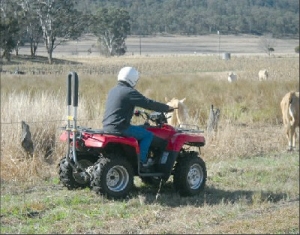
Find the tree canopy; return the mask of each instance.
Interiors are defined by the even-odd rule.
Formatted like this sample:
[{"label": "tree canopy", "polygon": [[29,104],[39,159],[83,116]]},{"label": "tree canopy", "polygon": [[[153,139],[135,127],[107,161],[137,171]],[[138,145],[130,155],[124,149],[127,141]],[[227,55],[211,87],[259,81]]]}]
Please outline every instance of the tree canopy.
[{"label": "tree canopy", "polygon": [[125,39],[130,32],[130,21],[129,23],[130,18],[128,12],[124,10],[120,9],[112,8],[113,9],[101,8],[93,17],[91,26],[91,31],[97,36],[100,43],[100,45],[104,45],[99,49],[105,54],[110,56],[119,55],[123,55],[126,51]]}]

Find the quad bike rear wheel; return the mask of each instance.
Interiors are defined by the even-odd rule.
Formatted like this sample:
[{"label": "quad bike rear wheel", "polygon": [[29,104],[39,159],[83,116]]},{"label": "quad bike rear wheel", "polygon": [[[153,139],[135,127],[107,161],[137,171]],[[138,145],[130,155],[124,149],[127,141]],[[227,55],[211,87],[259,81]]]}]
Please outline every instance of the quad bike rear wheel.
[{"label": "quad bike rear wheel", "polygon": [[198,194],[204,189],[207,177],[207,172],[205,162],[199,157],[197,152],[191,152],[189,153],[185,153],[184,157],[179,158],[176,164],[175,169],[173,181],[175,190],[182,196],[193,196]]},{"label": "quad bike rear wheel", "polygon": [[[66,187],[70,190],[80,188],[84,188],[89,186],[90,182],[84,181],[80,181],[75,179],[74,175],[74,171],[70,163],[68,162],[67,157],[63,157],[65,158],[62,158],[59,164],[59,174],[60,182]],[[93,164],[89,161],[84,159],[78,161],[85,169]]]},{"label": "quad bike rear wheel", "polygon": [[91,180],[91,186],[94,192],[107,196],[105,197],[116,199],[125,198],[133,188],[133,181],[134,173],[131,164],[123,157],[113,154],[109,155],[111,156],[106,157],[102,157],[94,164],[91,175],[92,175]]}]

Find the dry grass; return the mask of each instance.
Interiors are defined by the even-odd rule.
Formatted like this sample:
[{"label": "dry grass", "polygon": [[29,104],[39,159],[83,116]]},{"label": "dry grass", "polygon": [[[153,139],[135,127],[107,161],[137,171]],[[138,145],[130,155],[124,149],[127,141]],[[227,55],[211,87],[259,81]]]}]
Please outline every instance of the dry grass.
[{"label": "dry grass", "polygon": [[[27,73],[23,75],[1,73],[1,186],[2,197],[1,220],[2,233],[161,233],[299,233],[299,162],[297,156],[299,152],[286,154],[287,141],[284,135],[279,104],[282,97],[288,90],[299,90],[299,57],[275,57],[269,58],[254,56],[234,57],[227,61],[221,60],[214,56],[164,56],[162,57],[130,57],[101,59],[97,58],[82,59],[76,58],[76,63],[68,63],[51,65],[29,62],[17,65]],[[218,131],[213,139],[207,138],[207,144],[202,149],[202,156],[207,164],[209,178],[207,188],[199,197],[181,198],[173,192],[169,182],[166,186],[159,200],[155,201],[155,189],[147,188],[137,179],[137,188],[129,200],[122,202],[112,202],[98,196],[87,190],[79,191],[68,191],[57,186],[57,163],[64,154],[66,146],[59,142],[60,127],[66,124],[66,79],[69,71],[75,71],[79,74],[80,90],[78,113],[78,125],[100,128],[107,91],[115,84],[117,71],[124,65],[133,65],[142,73],[137,88],[147,96],[163,102],[166,97],[187,98],[185,103],[189,108],[190,122],[198,125],[205,130],[211,104],[220,109],[221,113]],[[21,125],[22,120],[29,124],[35,148],[34,158],[29,158],[20,145]],[[270,81],[258,82],[257,73],[260,68],[267,68],[270,72]],[[227,71],[235,71],[238,76],[238,81],[230,85],[227,81]],[[2,70],[12,71],[16,65],[4,64]],[[37,68],[45,74],[31,74]],[[134,122],[142,121],[135,118]]]}]

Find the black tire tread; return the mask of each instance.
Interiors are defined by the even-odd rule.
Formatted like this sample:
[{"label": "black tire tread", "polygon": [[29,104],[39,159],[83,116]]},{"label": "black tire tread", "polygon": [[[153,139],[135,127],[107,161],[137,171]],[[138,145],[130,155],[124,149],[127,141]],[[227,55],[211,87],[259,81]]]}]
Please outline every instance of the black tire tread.
[{"label": "black tire tread", "polygon": [[[123,157],[121,157],[115,154],[109,154],[111,155],[107,155],[107,157],[101,156],[98,161],[94,164],[92,172],[91,186],[92,190],[96,192],[98,194],[105,195],[107,198],[118,199],[124,198],[129,194],[133,187],[133,178],[134,176],[133,169],[130,163]],[[129,176],[129,181],[125,189],[119,192],[115,192],[110,190],[107,186],[105,180],[106,180],[106,176],[105,175],[108,171],[111,168],[116,165],[121,165],[125,167],[128,172]]]},{"label": "black tire tread", "polygon": [[70,190],[76,189],[78,188],[85,187],[88,185],[82,185],[77,182],[76,181],[73,176],[73,169],[69,163],[66,157],[65,157],[61,159],[59,165],[59,178],[61,183]]},{"label": "black tire tread", "polygon": [[[201,157],[199,157],[198,153],[193,151],[186,153],[185,152],[185,156],[178,159],[177,163],[176,163],[174,175],[173,182],[175,190],[182,196],[186,197],[187,196],[193,196],[199,194],[204,189],[207,178],[207,171],[205,163]],[[202,168],[204,176],[202,183],[198,189],[191,189],[188,184],[186,179],[191,165],[196,163],[200,165]]]}]

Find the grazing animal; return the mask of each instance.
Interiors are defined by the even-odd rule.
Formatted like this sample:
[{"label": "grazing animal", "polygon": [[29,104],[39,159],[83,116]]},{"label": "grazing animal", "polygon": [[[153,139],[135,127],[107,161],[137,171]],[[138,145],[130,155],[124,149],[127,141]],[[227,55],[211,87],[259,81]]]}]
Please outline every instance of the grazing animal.
[{"label": "grazing animal", "polygon": [[169,118],[167,120],[169,125],[171,125],[175,127],[180,125],[181,124],[185,124],[187,121],[189,117],[188,112],[188,110],[185,104],[183,102],[187,99],[185,98],[181,99],[173,98],[170,100],[169,101],[167,97],[165,99],[168,105],[174,108],[174,111],[170,113],[168,113]]},{"label": "grazing animal", "polygon": [[282,99],[280,105],[282,113],[283,123],[285,127],[286,135],[288,139],[288,150],[290,151],[295,149],[296,147],[296,140],[297,136],[296,132],[296,128],[299,127],[299,92],[291,91],[290,90]]},{"label": "grazing animal", "polygon": [[230,82],[231,83],[236,81],[237,79],[237,75],[232,72],[231,71],[228,75],[228,82]]},{"label": "grazing animal", "polygon": [[267,80],[269,75],[269,73],[267,69],[263,69],[259,71],[258,75],[259,81]]}]

